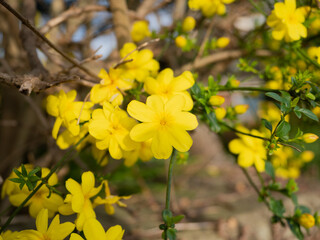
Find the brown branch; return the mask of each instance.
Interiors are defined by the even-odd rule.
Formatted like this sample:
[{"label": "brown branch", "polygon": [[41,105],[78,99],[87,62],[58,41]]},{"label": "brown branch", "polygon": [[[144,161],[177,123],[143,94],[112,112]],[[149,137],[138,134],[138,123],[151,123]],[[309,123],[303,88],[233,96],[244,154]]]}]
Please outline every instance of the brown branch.
[{"label": "brown branch", "polygon": [[68,61],[73,64],[93,78],[98,80],[99,79],[96,74],[93,73],[89,70],[82,66],[75,60],[71,58],[66,54],[60,50],[50,41],[39,32],[29,21],[14,9],[7,3],[3,0],[0,0],[0,4],[3,6],[19,19],[22,23],[23,24],[26,26],[35,34],[52,48],[56,51],[63,57]]},{"label": "brown branch", "polygon": [[199,51],[196,57],[195,62],[197,62],[202,56],[206,45],[212,31],[212,29],[214,25],[214,18],[212,18],[211,23],[210,21],[209,27],[208,27],[203,40],[200,47]]},{"label": "brown branch", "polygon": [[[22,25],[20,33],[20,36],[23,48],[24,48],[27,54],[29,64],[32,70],[32,73],[37,74],[47,75],[49,73],[48,72],[44,67],[40,61],[38,57],[38,55],[36,51],[36,40],[35,36],[26,26]],[[36,5],[34,0],[26,0],[24,1],[23,2],[23,13],[29,21],[33,24],[35,24],[33,20],[35,16],[36,12]]]},{"label": "brown branch", "polygon": [[33,92],[37,93],[49,88],[65,82],[74,81],[80,80],[79,79],[79,77],[75,75],[69,76],[65,75],[61,75],[49,76],[49,78],[47,78],[53,80],[49,82],[47,82],[42,80],[41,77],[29,74],[14,76],[4,73],[0,73],[0,83],[18,88],[20,92],[24,94],[29,95]]},{"label": "brown branch", "polygon": [[88,5],[84,7],[72,7],[67,10],[56,17],[49,20],[45,25],[40,28],[39,32],[43,34],[47,33],[48,32],[53,28],[62,23],[66,21],[70,18],[79,17],[79,15],[86,13],[91,12],[108,11],[109,9],[108,7],[100,5]]},{"label": "brown branch", "polygon": [[109,1],[110,5],[110,9],[112,13],[112,19],[114,26],[114,30],[117,40],[118,49],[120,50],[123,46],[126,43],[131,41],[130,28],[130,22],[128,14],[128,10],[127,5],[125,0],[111,0]]},{"label": "brown branch", "polygon": [[[182,72],[186,70],[189,70],[194,69],[192,70],[200,69],[210,64],[228,60],[236,59],[240,57],[242,57],[248,54],[249,53],[243,50],[239,50],[235,49],[237,50],[230,50],[214,53],[206,57],[204,57],[192,63],[189,63],[183,66],[182,67],[178,72]],[[258,50],[255,52],[255,56],[264,57],[269,56],[273,55],[271,54],[273,53],[267,50],[261,49],[262,50]]]},{"label": "brown branch", "polygon": [[150,44],[156,42],[157,42],[161,39],[158,38],[156,39],[154,39],[143,43],[130,52],[121,59],[113,68],[115,69],[119,67],[119,66],[128,62],[130,62],[134,60],[132,59],[127,59],[132,53],[136,51],[140,51],[142,49],[146,47]]}]

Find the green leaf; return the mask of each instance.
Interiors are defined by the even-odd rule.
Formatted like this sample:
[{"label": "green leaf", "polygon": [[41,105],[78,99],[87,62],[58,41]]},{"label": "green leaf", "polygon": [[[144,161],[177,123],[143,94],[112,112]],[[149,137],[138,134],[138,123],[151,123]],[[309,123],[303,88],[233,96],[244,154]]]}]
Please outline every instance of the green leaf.
[{"label": "green leaf", "polygon": [[264,119],[262,119],[262,122],[267,129],[271,132],[272,132],[272,125],[268,120]]},{"label": "green leaf", "polygon": [[214,112],[209,112],[211,113],[207,114],[207,117],[209,121],[209,125],[211,130],[217,133],[218,132],[221,130],[221,127],[220,127],[216,118],[216,116]]},{"label": "green leaf", "polygon": [[276,131],[276,135],[281,138],[282,138],[288,135],[289,132],[291,128],[291,126],[288,122],[284,121],[282,121],[279,125]]},{"label": "green leaf", "polygon": [[195,96],[200,97],[201,97],[201,90],[198,84],[196,83],[191,87],[191,91]]},{"label": "green leaf", "polygon": [[171,228],[167,230],[167,236],[169,240],[175,240],[176,238],[176,234],[177,230],[173,228]]},{"label": "green leaf", "polygon": [[270,209],[275,215],[279,217],[283,217],[283,213],[285,213],[285,209],[283,204],[282,201],[283,200],[276,200],[272,198],[270,198],[269,205]]},{"label": "green leaf", "polygon": [[291,231],[292,231],[292,232],[299,240],[303,240],[304,238],[304,236],[302,232],[301,233],[300,225],[294,221],[290,218],[291,219],[286,219]]},{"label": "green leaf", "polygon": [[210,90],[214,89],[216,85],[214,81],[214,79],[212,75],[211,74],[208,78],[208,86]]},{"label": "green leaf", "polygon": [[311,111],[307,109],[303,108],[298,108],[300,109],[296,110],[302,113],[309,118],[315,121],[319,122],[319,120],[317,116]]},{"label": "green leaf", "polygon": [[28,176],[32,176],[36,174],[37,172],[41,170],[41,168],[40,167],[36,167],[36,168],[30,171],[28,175]]},{"label": "green leaf", "polygon": [[297,184],[294,179],[290,179],[287,184],[286,186],[287,192],[288,190],[288,195],[291,196],[292,194],[293,193],[298,191],[299,189]]},{"label": "green leaf", "polygon": [[166,209],[162,211],[162,218],[164,221],[168,226],[172,224],[172,212],[170,210]]},{"label": "green leaf", "polygon": [[14,173],[20,178],[23,178],[22,173],[21,175],[21,171],[20,173],[17,169],[13,169]]},{"label": "green leaf", "polygon": [[298,111],[294,109],[294,112],[296,116],[300,119],[302,115],[301,112]]},{"label": "green leaf", "polygon": [[173,223],[177,223],[181,221],[184,217],[184,215],[176,215],[178,216],[174,216],[173,219],[172,217]]},{"label": "green leaf", "polygon": [[29,191],[32,191],[34,188],[33,184],[31,182],[27,181],[25,182],[27,186]]},{"label": "green leaf", "polygon": [[298,97],[294,98],[291,102],[291,107],[295,107],[298,103],[300,99],[301,98]]},{"label": "green leaf", "polygon": [[272,179],[275,179],[275,173],[274,168],[271,162],[269,161],[265,161],[265,171],[268,175],[272,177]]},{"label": "green leaf", "polygon": [[299,211],[300,214],[309,213],[310,214],[311,213],[310,209],[306,206],[302,205],[299,205],[295,207],[295,212]]},{"label": "green leaf", "polygon": [[12,179],[8,179],[11,181],[17,183],[24,183],[24,180],[20,178],[10,178]]},{"label": "green leaf", "polygon": [[265,95],[271,98],[272,98],[277,101],[282,102],[282,97],[279,95],[273,92],[267,92]]},{"label": "green leaf", "polygon": [[21,164],[21,172],[23,176],[27,176],[28,174],[26,169],[24,165],[25,164]]}]

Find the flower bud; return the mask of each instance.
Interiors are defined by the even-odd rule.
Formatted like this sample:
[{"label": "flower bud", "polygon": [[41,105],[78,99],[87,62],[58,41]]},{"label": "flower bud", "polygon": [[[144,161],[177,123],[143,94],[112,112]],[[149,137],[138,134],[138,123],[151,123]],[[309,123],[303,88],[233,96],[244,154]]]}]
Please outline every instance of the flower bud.
[{"label": "flower bud", "polygon": [[308,229],[314,226],[315,224],[315,219],[312,215],[308,213],[306,213],[302,214],[299,218],[299,220],[298,220],[300,225],[307,229]]},{"label": "flower bud", "polygon": [[231,87],[238,87],[240,85],[240,81],[236,79],[233,79],[229,81]]},{"label": "flower bud", "polygon": [[242,105],[238,105],[234,107],[234,109],[237,115],[238,114],[243,114],[248,110],[249,106],[250,105],[244,104],[240,104]]},{"label": "flower bud", "polygon": [[316,141],[319,137],[316,135],[312,133],[307,133],[302,136],[302,140],[306,143],[312,143]]},{"label": "flower bud", "polygon": [[222,120],[226,115],[226,109],[221,107],[217,107],[219,108],[215,108],[215,113],[217,120]]},{"label": "flower bud", "polygon": [[230,39],[226,37],[220,37],[219,39],[218,37],[216,44],[218,48],[224,48],[230,43]]},{"label": "flower bud", "polygon": [[183,36],[179,35],[181,36],[179,36],[175,38],[175,42],[176,46],[180,48],[184,48],[187,44],[187,39]]},{"label": "flower bud", "polygon": [[196,24],[196,22],[194,18],[190,16],[189,16],[185,18],[182,24],[182,31],[184,32],[188,32],[193,30]]},{"label": "flower bud", "polygon": [[218,106],[222,105],[225,101],[225,98],[221,96],[217,95],[215,96],[211,96],[209,100],[209,103],[213,106]]},{"label": "flower bud", "polygon": [[307,151],[302,152],[300,156],[300,157],[304,162],[308,162],[312,161],[315,155],[312,151],[307,150]]}]

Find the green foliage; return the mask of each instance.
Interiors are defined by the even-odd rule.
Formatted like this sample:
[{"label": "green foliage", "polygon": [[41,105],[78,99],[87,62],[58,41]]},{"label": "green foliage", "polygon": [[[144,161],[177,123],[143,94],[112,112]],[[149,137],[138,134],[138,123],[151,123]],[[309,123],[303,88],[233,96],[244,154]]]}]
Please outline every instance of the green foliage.
[{"label": "green foliage", "polygon": [[[32,170],[28,173],[24,165],[22,163],[21,168],[21,173],[19,170],[15,169],[13,169],[14,173],[18,176],[18,178],[14,178],[8,179],[11,181],[17,183],[19,183],[19,188],[22,189],[25,184],[30,192],[31,191],[36,187],[36,186],[39,180],[40,182],[41,178],[41,169],[42,168],[38,167]],[[39,175],[40,172],[40,177]]]}]

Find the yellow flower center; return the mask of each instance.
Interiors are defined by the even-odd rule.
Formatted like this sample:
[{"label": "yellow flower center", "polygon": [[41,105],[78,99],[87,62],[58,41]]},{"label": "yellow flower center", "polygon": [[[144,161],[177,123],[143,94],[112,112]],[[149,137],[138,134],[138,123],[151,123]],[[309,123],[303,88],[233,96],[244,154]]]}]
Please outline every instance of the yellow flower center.
[{"label": "yellow flower center", "polygon": [[160,125],[164,126],[167,125],[167,120],[164,118],[160,120]]}]

